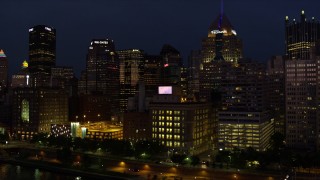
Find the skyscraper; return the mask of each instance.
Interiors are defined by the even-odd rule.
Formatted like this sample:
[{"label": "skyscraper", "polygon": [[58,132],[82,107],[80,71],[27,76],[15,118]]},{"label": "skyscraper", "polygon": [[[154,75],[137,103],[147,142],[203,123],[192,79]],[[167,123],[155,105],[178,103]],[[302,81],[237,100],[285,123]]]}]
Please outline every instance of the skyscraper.
[{"label": "skyscraper", "polygon": [[318,92],[319,88],[319,71],[320,61],[318,57],[317,59],[305,60],[287,60],[285,63],[285,95],[286,99],[285,103],[286,111],[286,142],[289,147],[294,148],[308,150],[314,150],[319,149],[319,103],[319,96]]},{"label": "skyscraper", "polygon": [[231,62],[237,64],[238,59],[242,57],[242,41],[238,38],[236,30],[234,28],[225,14],[221,12],[217,18],[210,25],[208,31],[208,36],[202,40],[202,63],[208,63],[215,59],[216,60],[223,60]]},{"label": "skyscraper", "polygon": [[90,94],[93,92],[101,91],[105,94],[107,93],[111,93],[118,90],[119,78],[119,62],[115,52],[115,48],[114,41],[109,39],[95,39],[91,41],[88,51],[86,65],[86,94]]},{"label": "skyscraper", "polygon": [[55,66],[56,62],[56,30],[51,27],[43,25],[38,25],[29,29],[29,70],[31,74],[32,86],[37,87],[46,87],[50,86],[50,82],[51,68]]},{"label": "skyscraper", "polygon": [[42,25],[38,25],[29,29],[29,66],[31,73],[44,72],[48,74],[50,74],[51,67],[55,66],[56,62],[56,30],[53,28],[48,26]]},{"label": "skyscraper", "polygon": [[228,73],[225,74],[221,81],[219,91],[221,95],[221,102],[222,106],[218,113],[218,147],[230,150],[236,147],[241,149],[251,147],[259,151],[267,150],[266,149],[269,145],[269,139],[273,132],[273,118],[267,109],[266,92],[267,83],[266,85],[265,66],[261,63],[255,62],[249,59],[241,59],[236,67],[229,68]]},{"label": "skyscraper", "polygon": [[166,84],[175,85],[180,84],[181,79],[181,75],[182,59],[180,55],[180,52],[172,46],[168,44],[165,44],[162,48],[160,54],[162,57],[162,62],[161,67],[162,65],[161,79],[162,77],[162,83]]},{"label": "skyscraper", "polygon": [[292,22],[289,21],[289,17],[287,16],[286,15],[285,24],[285,39],[286,53],[287,59],[302,59],[307,60],[305,59],[310,59],[310,51],[316,44],[320,37],[320,23],[313,16],[311,20],[309,20],[306,18],[304,10],[302,10],[301,13],[300,22],[296,21],[294,18]]},{"label": "skyscraper", "polygon": [[19,87],[13,90],[12,119],[12,125],[14,134],[19,138],[24,139],[30,139],[35,134],[40,133],[38,132],[50,133],[50,129],[52,124],[68,124],[68,98],[67,94],[64,89],[41,88]]},{"label": "skyscraper", "polygon": [[118,56],[119,54],[120,66],[120,111],[123,112],[127,111],[128,99],[129,97],[133,97],[138,91],[138,85],[139,81],[143,81],[144,79],[144,51],[137,49],[129,49],[127,50],[121,50],[117,51]]},{"label": "skyscraper", "polygon": [[199,66],[200,96],[200,101],[210,101],[212,91],[217,88],[218,83],[219,79],[224,72],[224,68],[231,65],[236,66],[239,60],[242,56],[242,43],[237,34],[226,15],[222,12],[210,26],[208,32],[208,36],[202,40],[201,61]]},{"label": "skyscraper", "polygon": [[[119,60],[117,55],[115,49],[114,41],[110,39],[93,39],[90,44],[87,55],[86,64],[86,70],[82,72],[81,77],[79,81],[79,94],[86,95],[85,98],[88,98],[83,102],[92,101],[89,99],[95,99],[99,97],[101,99],[96,103],[102,103],[96,105],[100,107],[105,107],[106,111],[110,114],[116,114],[119,110],[119,94],[120,90],[119,85]],[[98,112],[94,115],[97,117]],[[108,103],[108,107],[104,106]],[[101,112],[98,113],[101,114]]]},{"label": "skyscraper", "polygon": [[8,73],[8,62],[5,54],[3,50],[0,49],[0,92],[5,88],[7,87]]}]

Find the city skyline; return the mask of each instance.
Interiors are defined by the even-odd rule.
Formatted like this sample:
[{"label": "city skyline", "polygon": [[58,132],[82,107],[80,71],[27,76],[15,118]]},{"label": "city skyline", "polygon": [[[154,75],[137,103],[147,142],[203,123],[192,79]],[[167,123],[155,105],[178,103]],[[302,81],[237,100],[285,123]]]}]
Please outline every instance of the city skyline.
[{"label": "city skyline", "polygon": [[[206,0],[200,3],[196,2],[178,0],[174,1],[151,2],[143,0],[132,2],[128,0],[107,2],[100,1],[92,2],[78,1],[76,5],[74,1],[51,1],[41,2],[36,0],[25,2],[16,0],[2,3],[5,8],[0,13],[4,26],[0,35],[0,48],[4,50],[8,58],[10,74],[17,73],[23,60],[28,59],[28,29],[36,25],[42,24],[54,27],[57,31],[57,65],[73,66],[78,78],[81,70],[85,70],[85,62],[88,44],[94,38],[109,38],[115,41],[116,50],[135,48],[143,49],[147,54],[159,54],[163,44],[168,43],[180,51],[185,63],[191,50],[200,49],[202,39],[206,37],[209,26],[220,13],[220,1]],[[318,20],[320,16],[313,7],[320,3],[315,0],[307,2],[291,1],[285,0],[278,4],[273,0],[266,2],[252,2],[248,0],[240,2],[229,0],[224,2],[224,10],[243,42],[244,48],[244,57],[250,57],[264,62],[273,55],[284,55],[285,51],[284,41],[285,15],[292,19],[298,19],[302,8],[305,12],[308,19],[314,17]],[[248,22],[256,22],[253,26]]]}]

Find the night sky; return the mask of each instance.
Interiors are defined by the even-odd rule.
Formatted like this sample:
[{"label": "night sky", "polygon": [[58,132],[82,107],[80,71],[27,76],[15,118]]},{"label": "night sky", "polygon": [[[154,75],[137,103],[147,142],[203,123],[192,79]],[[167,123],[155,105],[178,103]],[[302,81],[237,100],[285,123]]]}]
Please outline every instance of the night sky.
[{"label": "night sky", "polygon": [[[40,24],[52,26],[57,29],[57,65],[73,66],[78,77],[81,70],[85,69],[85,58],[90,41],[94,38],[109,38],[115,40],[116,49],[140,48],[149,54],[159,54],[163,44],[168,43],[177,48],[182,54],[185,62],[191,50],[200,49],[202,38],[206,37],[209,25],[218,15],[220,11],[220,0],[2,0],[0,14],[1,27],[0,32],[0,49],[3,49],[8,57],[11,74],[18,71],[23,60],[28,58],[28,28]],[[224,0],[224,10],[238,34],[243,41],[245,57],[250,57],[260,61],[266,61],[271,55],[284,55],[284,19],[287,14],[291,20],[295,18],[299,20],[301,10],[304,9],[306,15],[310,20],[313,15],[316,19],[320,19],[320,0]]]}]

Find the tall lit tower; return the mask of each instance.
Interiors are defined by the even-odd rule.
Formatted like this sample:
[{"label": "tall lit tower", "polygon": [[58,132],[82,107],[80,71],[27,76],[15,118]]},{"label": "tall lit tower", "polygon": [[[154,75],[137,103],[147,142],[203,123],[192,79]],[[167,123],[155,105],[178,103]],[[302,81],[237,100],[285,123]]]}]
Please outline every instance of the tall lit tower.
[{"label": "tall lit tower", "polygon": [[0,91],[1,91],[7,86],[8,74],[8,62],[5,54],[3,50],[1,48],[0,51]]},{"label": "tall lit tower", "polygon": [[105,94],[113,93],[118,90],[119,78],[119,62],[116,54],[115,49],[114,41],[109,39],[95,39],[92,40],[88,49],[87,59],[86,64],[86,88],[87,94],[89,94],[95,91],[95,92],[99,91]]},{"label": "tall lit tower", "polygon": [[320,36],[320,23],[313,16],[311,20],[309,20],[306,18],[304,10],[302,10],[301,13],[300,22],[296,21],[294,18],[292,22],[289,21],[289,18],[290,17],[286,16],[285,21],[285,39],[286,53],[287,59],[303,59],[305,60],[310,59],[310,54],[311,54],[310,50],[316,45],[317,40],[319,40]]},{"label": "tall lit tower", "polygon": [[[88,51],[86,61],[86,70],[82,72],[82,75],[79,81],[79,94],[84,95],[84,106],[86,110],[84,112],[87,117],[91,119],[93,114],[98,121],[100,115],[102,119],[108,117],[103,115],[103,113],[116,114],[119,110],[119,95],[120,91],[119,74],[119,60],[117,55],[115,51],[115,45],[113,40],[104,38],[105,39],[93,39],[88,47]],[[94,104],[94,106],[89,106],[90,102]],[[102,113],[101,109],[104,109]]]},{"label": "tall lit tower", "polygon": [[200,101],[210,101],[212,91],[218,87],[217,79],[219,82],[219,76],[223,74],[222,72],[225,67],[229,66],[228,64],[234,65],[234,66],[238,64],[238,60],[242,57],[242,42],[237,35],[237,34],[226,15],[222,11],[209,27],[208,32],[208,36],[202,40],[202,45],[200,62],[199,73],[199,77]]},{"label": "tall lit tower", "polygon": [[138,86],[139,82],[144,80],[144,51],[139,49],[129,49],[127,50],[121,50],[117,51],[118,56],[119,54],[120,66],[120,111],[123,112],[127,111],[128,99],[130,97],[134,97],[134,96],[138,91]]},{"label": "tall lit tower", "polygon": [[56,60],[56,30],[53,28],[48,26],[42,25],[38,25],[29,29],[29,66],[31,73],[36,73],[43,72],[47,74],[50,74],[51,67],[55,66]]},{"label": "tall lit tower", "polygon": [[222,11],[215,20],[210,25],[208,31],[208,36],[202,40],[202,49],[203,63],[211,62],[213,60],[223,59],[230,62],[237,63],[238,59],[242,57],[242,42],[237,35],[236,31],[225,14]]}]

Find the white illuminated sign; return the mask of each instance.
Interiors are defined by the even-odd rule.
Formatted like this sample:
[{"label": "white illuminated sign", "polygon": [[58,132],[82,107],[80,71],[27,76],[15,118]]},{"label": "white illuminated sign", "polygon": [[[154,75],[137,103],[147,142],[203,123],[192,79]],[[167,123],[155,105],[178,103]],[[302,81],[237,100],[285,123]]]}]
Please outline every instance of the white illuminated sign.
[{"label": "white illuminated sign", "polygon": [[235,35],[237,35],[236,31],[234,30],[230,31]]},{"label": "white illuminated sign", "polygon": [[158,89],[158,94],[172,94],[172,86],[159,86]]},{"label": "white illuminated sign", "polygon": [[108,44],[108,41],[94,41],[95,44]]},{"label": "white illuminated sign", "polygon": [[52,29],[48,27],[45,27],[45,30],[52,31]]},{"label": "white illuminated sign", "polygon": [[210,32],[214,34],[219,34],[223,33],[223,34],[228,32],[225,30],[219,31],[221,30],[214,30]]},{"label": "white illuminated sign", "polygon": [[28,32],[31,32],[35,29],[32,28],[28,30],[30,31]]},{"label": "white illuminated sign", "polygon": [[26,82],[28,86],[29,84],[29,75],[26,75],[27,80],[28,81]]}]

